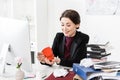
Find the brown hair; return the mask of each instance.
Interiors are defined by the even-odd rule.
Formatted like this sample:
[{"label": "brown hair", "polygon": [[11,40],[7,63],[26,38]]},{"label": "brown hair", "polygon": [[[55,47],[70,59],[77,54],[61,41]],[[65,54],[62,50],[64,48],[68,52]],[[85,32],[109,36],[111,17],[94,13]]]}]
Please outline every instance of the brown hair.
[{"label": "brown hair", "polygon": [[65,17],[70,19],[74,24],[80,24],[80,22],[81,22],[79,13],[77,11],[70,9],[69,10],[65,10],[62,14],[60,18],[61,21],[61,18]]}]

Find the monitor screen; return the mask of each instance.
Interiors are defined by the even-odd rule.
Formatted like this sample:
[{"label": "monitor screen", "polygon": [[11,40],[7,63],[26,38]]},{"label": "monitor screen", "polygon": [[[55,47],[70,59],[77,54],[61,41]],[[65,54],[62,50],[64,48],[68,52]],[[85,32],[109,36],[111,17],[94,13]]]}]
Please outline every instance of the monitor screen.
[{"label": "monitor screen", "polygon": [[[17,57],[21,57],[23,60],[23,62],[21,68],[23,68],[23,70],[28,71],[32,71],[31,57],[30,50],[30,39],[29,30],[28,21],[26,20],[19,20],[15,19],[7,18],[0,17],[0,53],[4,44],[9,44],[9,48],[6,58],[6,62],[7,62],[12,65],[14,65],[15,61],[16,56]],[[9,55],[12,57],[7,56]]]}]

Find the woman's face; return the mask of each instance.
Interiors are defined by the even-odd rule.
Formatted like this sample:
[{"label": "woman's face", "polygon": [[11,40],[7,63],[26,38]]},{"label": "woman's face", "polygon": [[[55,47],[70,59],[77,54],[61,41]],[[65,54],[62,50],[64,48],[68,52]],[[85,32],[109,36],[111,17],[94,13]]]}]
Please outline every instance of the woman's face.
[{"label": "woman's face", "polygon": [[63,32],[65,36],[70,37],[71,37],[75,36],[76,32],[76,30],[79,26],[79,24],[77,24],[77,25],[72,22],[69,18],[64,17],[62,18],[61,19],[61,26],[62,32]]}]

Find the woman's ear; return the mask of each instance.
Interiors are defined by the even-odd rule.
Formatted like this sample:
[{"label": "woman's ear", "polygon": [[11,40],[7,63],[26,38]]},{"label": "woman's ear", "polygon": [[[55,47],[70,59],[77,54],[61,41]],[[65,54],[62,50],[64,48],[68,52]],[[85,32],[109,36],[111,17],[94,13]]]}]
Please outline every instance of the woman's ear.
[{"label": "woman's ear", "polygon": [[79,29],[80,25],[81,24],[77,24],[76,27],[76,29]]}]

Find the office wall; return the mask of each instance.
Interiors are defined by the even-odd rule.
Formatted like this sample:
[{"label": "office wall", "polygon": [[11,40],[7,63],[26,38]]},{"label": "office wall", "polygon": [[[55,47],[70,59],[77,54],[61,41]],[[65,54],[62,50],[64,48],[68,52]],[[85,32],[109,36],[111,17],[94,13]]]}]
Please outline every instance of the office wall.
[{"label": "office wall", "polygon": [[37,48],[37,52],[40,51],[42,50],[40,49],[42,49],[47,46],[48,46],[48,36],[49,38],[48,33],[48,3],[47,5],[48,1],[46,0],[37,0],[35,1],[36,5],[36,9],[35,13],[36,17],[35,16],[36,22],[36,33],[35,37],[36,35]]},{"label": "office wall", "polygon": [[[110,15],[112,14],[107,15],[101,15],[97,14],[92,15],[86,14],[86,2],[84,1],[97,1],[95,0],[25,0],[27,1],[22,0],[0,0],[0,16],[6,16],[18,18],[20,19],[21,17],[23,20],[23,17],[27,16],[32,20],[31,31],[31,40],[37,42],[37,51],[41,50],[44,47],[48,45],[50,45],[51,47],[55,35],[57,32],[61,32],[61,28],[59,18],[62,12],[67,9],[74,9],[78,11],[80,13],[82,22],[81,23],[80,28],[79,30],[86,33],[90,35],[90,43],[106,43],[108,40],[110,43],[111,46],[112,44],[112,57],[111,55],[110,59],[118,60],[120,59],[115,57],[119,55],[119,52],[120,54],[119,47],[120,43],[119,42],[120,39],[118,35],[120,33],[118,27],[119,29],[120,24],[119,23],[120,16],[118,15]],[[96,0],[99,2],[105,0]],[[106,0],[109,1],[117,1],[115,0]],[[10,1],[13,1],[13,4],[9,4],[12,2]],[[112,9],[114,8],[112,4]],[[107,5],[107,9],[108,11],[108,7]],[[115,11],[113,9],[113,11],[112,13]]]},{"label": "office wall", "polygon": [[90,42],[88,43],[97,43],[106,44],[104,43],[109,42],[107,50],[109,51],[107,52],[111,52],[111,56],[108,57],[109,60],[115,60],[120,61],[120,59],[118,57],[120,54],[120,46],[119,48],[120,44],[120,39],[119,35],[120,33],[119,29],[120,25],[119,20],[120,22],[120,16],[112,15],[93,15],[95,16],[91,15],[87,15],[86,18],[85,25],[83,26],[86,26],[86,33],[90,35]]},{"label": "office wall", "polygon": [[35,12],[35,0],[0,0],[0,16],[3,17],[7,17],[23,20],[28,19],[29,23],[30,31],[30,38],[31,42],[35,42],[35,15],[36,17]]},{"label": "office wall", "polygon": [[120,34],[119,30],[120,22],[119,24],[120,18],[120,16],[119,15],[103,14],[104,15],[100,14],[95,15],[88,14],[87,15],[85,11],[86,9],[85,5],[85,0],[51,0],[49,1],[48,2],[48,26],[49,24],[48,28],[49,32],[48,33],[49,36],[48,37],[49,45],[52,45],[53,40],[56,33],[56,32],[60,32],[61,31],[59,18],[62,12],[67,9],[74,9],[78,11],[80,13],[82,22],[81,23],[80,28],[79,30],[83,32],[88,34],[90,37],[90,42],[88,43],[99,43],[104,44],[109,41],[110,42],[109,46],[110,46],[108,51],[111,52],[112,55],[107,58],[110,60],[115,60],[120,61],[120,59],[116,57],[119,56],[120,53],[119,48],[120,44],[119,40],[120,42],[120,37],[118,35]]},{"label": "office wall", "polygon": [[52,45],[53,39],[55,35],[57,32],[61,32],[61,25],[59,19],[60,16],[63,11],[67,9],[74,9],[78,11],[81,15],[81,19],[84,19],[84,0],[49,0],[48,3],[48,23],[49,27],[48,25],[49,34],[49,38],[48,42],[49,40],[49,45]]}]

